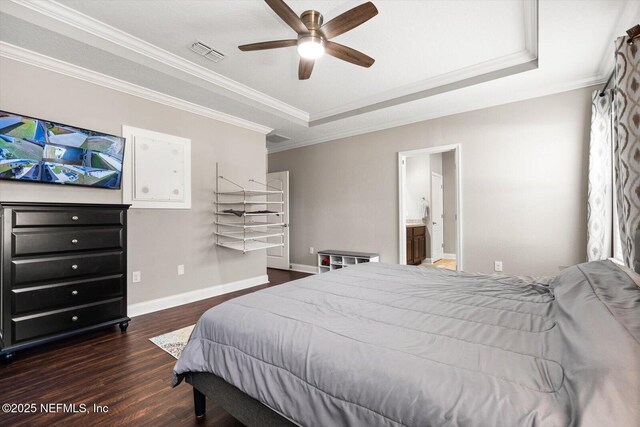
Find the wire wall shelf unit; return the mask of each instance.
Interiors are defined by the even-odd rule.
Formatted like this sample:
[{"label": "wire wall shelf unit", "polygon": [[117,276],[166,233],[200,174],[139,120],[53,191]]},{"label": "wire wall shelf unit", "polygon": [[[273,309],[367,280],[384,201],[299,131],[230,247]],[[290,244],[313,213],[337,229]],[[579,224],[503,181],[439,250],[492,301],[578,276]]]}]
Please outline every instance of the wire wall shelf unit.
[{"label": "wire wall shelf unit", "polygon": [[[285,225],[284,218],[284,191],[278,189],[252,179],[247,180],[251,186],[256,186],[261,189],[249,189],[217,173],[215,199],[215,227],[216,245],[245,253],[275,247],[284,246]],[[224,183],[226,188],[230,187],[235,189],[228,191],[222,191],[220,186]]]}]

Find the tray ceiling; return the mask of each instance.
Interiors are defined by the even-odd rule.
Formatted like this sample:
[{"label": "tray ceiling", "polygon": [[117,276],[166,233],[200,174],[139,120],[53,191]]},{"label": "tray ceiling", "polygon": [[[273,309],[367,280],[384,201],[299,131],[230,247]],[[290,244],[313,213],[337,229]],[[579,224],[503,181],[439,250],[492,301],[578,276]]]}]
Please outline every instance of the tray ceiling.
[{"label": "tray ceiling", "polygon": [[[526,26],[524,8],[523,1],[454,2],[410,1],[377,1],[378,15],[358,28],[338,37],[335,41],[355,48],[374,58],[377,62],[369,69],[355,66],[325,55],[317,61],[310,81],[297,80],[298,55],[295,48],[243,53],[237,49],[237,45],[262,41],[295,38],[295,34],[263,1],[161,2],[116,1],[91,1],[63,0],[61,3],[151,43],[168,51],[314,115],[400,88],[525,51]],[[317,9],[329,19],[360,3],[353,1],[290,1],[291,6],[297,14],[309,9]],[[216,64],[198,56],[186,48],[197,39],[228,56],[221,62]]]},{"label": "tray ceiling", "polygon": [[[11,0],[0,3],[0,41],[15,60],[21,48],[110,76],[264,126],[292,139],[269,148],[278,150],[423,119],[596,83],[605,79],[611,65],[607,55],[614,37],[640,14],[639,3],[632,0],[574,1],[529,0],[497,1],[374,1],[380,14],[358,28],[334,39],[376,58],[376,62],[369,70],[326,56],[318,60],[310,81],[297,80],[297,56],[295,48],[243,53],[236,48],[241,44],[296,36],[262,0],[230,1],[169,1],[111,0],[40,2],[29,0]],[[288,1],[295,13],[310,9],[319,10],[327,20],[363,2],[361,1]],[[216,64],[190,51],[187,47],[198,39],[226,55],[225,59]],[[202,90],[202,99],[194,95]]]}]

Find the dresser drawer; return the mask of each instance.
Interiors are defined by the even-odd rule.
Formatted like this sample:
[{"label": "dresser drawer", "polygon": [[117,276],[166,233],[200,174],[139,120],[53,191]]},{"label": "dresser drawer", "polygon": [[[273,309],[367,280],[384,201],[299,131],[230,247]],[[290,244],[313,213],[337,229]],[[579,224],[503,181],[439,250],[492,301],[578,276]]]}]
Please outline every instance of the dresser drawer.
[{"label": "dresser drawer", "polygon": [[14,227],[53,226],[58,225],[62,226],[71,225],[124,225],[124,217],[125,211],[119,209],[89,208],[80,208],[76,209],[71,208],[67,209],[49,209],[45,210],[17,209],[13,210],[13,223]]},{"label": "dresser drawer", "polygon": [[12,234],[14,256],[48,253],[102,249],[119,249],[124,247],[124,237],[122,227],[113,227],[91,228],[80,227],[76,228],[60,227],[58,228],[35,228],[15,229]]},{"label": "dresser drawer", "polygon": [[17,285],[40,281],[52,281],[61,279],[78,277],[83,276],[101,276],[112,275],[118,273],[123,273],[124,265],[124,255],[122,251],[111,252],[87,255],[76,255],[52,257],[45,257],[25,259],[15,259],[11,261],[13,272],[13,284]]},{"label": "dresser drawer", "polygon": [[118,298],[103,302],[78,306],[70,308],[45,313],[14,318],[12,320],[12,325],[14,341],[22,341],[48,335],[65,332],[116,319],[121,317],[125,317],[126,313],[123,298]]},{"label": "dresser drawer", "polygon": [[126,283],[122,275],[118,275],[107,278],[95,279],[83,281],[68,282],[59,284],[25,288],[14,289],[11,291],[13,295],[13,314],[19,314],[55,308],[65,306],[74,306],[113,298],[123,296]]}]

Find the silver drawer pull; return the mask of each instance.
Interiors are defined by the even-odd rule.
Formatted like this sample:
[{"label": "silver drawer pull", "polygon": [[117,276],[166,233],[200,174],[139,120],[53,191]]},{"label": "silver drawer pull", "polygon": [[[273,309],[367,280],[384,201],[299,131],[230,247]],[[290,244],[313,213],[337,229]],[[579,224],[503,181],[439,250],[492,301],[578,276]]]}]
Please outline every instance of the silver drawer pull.
[{"label": "silver drawer pull", "polygon": [[77,290],[73,290],[71,293],[71,295],[75,295],[74,296],[78,294],[78,291]]},{"label": "silver drawer pull", "polygon": [[74,316],[70,319],[74,322],[78,320],[78,316]]},{"label": "silver drawer pull", "polygon": [[75,215],[70,218],[74,221],[78,221],[79,219],[79,217]]},{"label": "silver drawer pull", "polygon": [[78,239],[72,239],[71,242],[73,244],[78,244],[79,240],[78,242]]},{"label": "silver drawer pull", "polygon": [[76,264],[75,264],[70,267],[74,270],[77,270],[79,266]]}]

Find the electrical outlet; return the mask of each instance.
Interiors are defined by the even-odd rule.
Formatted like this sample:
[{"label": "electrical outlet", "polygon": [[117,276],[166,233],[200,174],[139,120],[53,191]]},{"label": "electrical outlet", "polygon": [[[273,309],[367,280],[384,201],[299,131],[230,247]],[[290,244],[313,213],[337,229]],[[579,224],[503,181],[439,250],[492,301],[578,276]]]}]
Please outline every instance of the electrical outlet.
[{"label": "electrical outlet", "polygon": [[177,274],[180,276],[185,274],[185,270],[184,265],[178,265],[177,270]]},{"label": "electrical outlet", "polygon": [[141,272],[139,271],[134,271],[132,277],[132,281],[133,283],[137,283],[141,282]]},{"label": "electrical outlet", "polygon": [[502,272],[503,270],[503,265],[502,261],[495,261],[494,264],[494,271],[497,272]]},{"label": "electrical outlet", "polygon": [[315,252],[313,247],[309,247],[309,252],[310,254],[314,254]]}]

